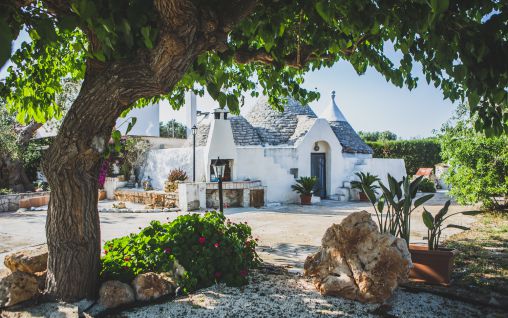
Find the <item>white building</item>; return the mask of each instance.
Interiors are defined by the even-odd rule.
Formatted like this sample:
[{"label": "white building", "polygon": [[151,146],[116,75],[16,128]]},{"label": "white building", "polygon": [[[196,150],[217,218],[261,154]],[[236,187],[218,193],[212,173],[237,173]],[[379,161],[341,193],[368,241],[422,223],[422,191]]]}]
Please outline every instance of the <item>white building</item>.
[{"label": "white building", "polygon": [[[320,197],[346,201],[355,198],[357,194],[351,190],[350,181],[354,180],[356,172],[369,172],[379,176],[384,182],[388,173],[399,179],[406,174],[403,159],[382,159],[372,158],[372,150],[362,140],[347,121],[334,101],[336,94],[332,93],[331,101],[322,118],[318,118],[311,108],[290,100],[283,112],[272,109],[265,99],[260,99],[246,116],[230,116],[227,111],[218,109],[211,113],[196,118],[196,110],[195,99],[186,105],[188,112],[187,126],[192,127],[197,122],[198,131],[196,137],[196,182],[213,181],[214,177],[211,165],[217,158],[227,160],[226,179],[233,181],[259,180],[266,189],[265,198],[267,202],[299,202],[298,195],[291,190],[291,186],[299,176],[317,176],[320,184]],[[151,176],[154,187],[162,189],[165,179],[172,168],[183,168],[192,177],[192,138],[185,147],[151,150],[144,168],[144,177]]]}]

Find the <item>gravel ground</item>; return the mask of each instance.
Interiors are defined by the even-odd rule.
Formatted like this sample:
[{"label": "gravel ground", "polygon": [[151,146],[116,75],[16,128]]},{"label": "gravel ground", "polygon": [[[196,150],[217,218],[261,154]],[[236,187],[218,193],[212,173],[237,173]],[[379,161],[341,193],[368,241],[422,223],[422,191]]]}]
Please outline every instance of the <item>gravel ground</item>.
[{"label": "gravel ground", "polygon": [[398,289],[390,301],[386,304],[365,304],[336,297],[321,296],[315,289],[310,280],[294,274],[277,274],[255,271],[252,276],[251,284],[240,288],[227,287],[223,285],[214,286],[177,300],[155,305],[129,310],[112,315],[108,317],[142,318],[149,317],[240,317],[245,318],[256,317],[289,317],[293,318],[306,317],[438,317],[506,317],[489,309],[476,307],[456,300],[451,300],[427,293],[411,293]]}]

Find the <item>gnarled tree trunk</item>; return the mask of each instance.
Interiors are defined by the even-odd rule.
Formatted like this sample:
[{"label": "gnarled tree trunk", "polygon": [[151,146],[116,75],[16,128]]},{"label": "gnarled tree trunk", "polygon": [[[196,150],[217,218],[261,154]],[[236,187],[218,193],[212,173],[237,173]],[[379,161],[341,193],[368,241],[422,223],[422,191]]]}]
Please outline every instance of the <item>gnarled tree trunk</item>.
[{"label": "gnarled tree trunk", "polygon": [[[67,114],[57,136],[47,152],[43,167],[52,191],[49,206],[46,226],[49,255],[48,259],[47,292],[49,297],[68,301],[86,297],[92,298],[97,294],[100,262],[100,225],[97,207],[98,191],[98,177],[101,159],[115,123],[119,115],[138,99],[154,97],[170,92],[199,54],[212,49],[224,49],[230,27],[254,8],[256,0],[239,1],[233,6],[228,6],[221,21],[216,12],[206,6],[198,7],[192,0],[153,0],[159,16],[159,35],[157,43],[153,49],[136,51],[136,56],[130,59],[103,63],[92,60],[88,61],[85,79],[79,95]],[[87,34],[92,51],[98,47],[93,34]]]},{"label": "gnarled tree trunk", "polygon": [[84,81],[79,95],[65,118],[58,135],[48,150],[44,162],[44,172],[52,189],[48,210],[46,228],[49,253],[47,283],[47,293],[54,298],[69,300],[79,299],[84,297],[93,298],[98,288],[98,275],[100,268],[100,253],[101,249],[99,216],[97,208],[98,196],[98,177],[102,154],[108,142],[116,120],[122,110],[118,102],[118,90],[113,79],[104,76]]}]

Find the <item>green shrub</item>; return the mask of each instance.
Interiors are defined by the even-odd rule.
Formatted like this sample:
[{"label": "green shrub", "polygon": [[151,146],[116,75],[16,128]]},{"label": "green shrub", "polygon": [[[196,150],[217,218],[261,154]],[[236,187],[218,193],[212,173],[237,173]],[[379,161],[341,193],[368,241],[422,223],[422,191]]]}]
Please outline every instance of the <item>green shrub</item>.
[{"label": "green shrub", "polygon": [[222,282],[232,286],[238,286],[246,283],[249,270],[258,265],[260,260],[255,251],[256,242],[251,235],[251,228],[246,224],[229,222],[222,213],[214,211],[206,213],[202,216],[198,214],[191,214],[180,216],[172,222],[163,224],[157,221],[153,221],[139,233],[111,240],[105,243],[101,274],[102,280],[116,279],[129,283],[138,274],[148,272],[172,272],[179,285],[186,292],[209,286],[216,282]]},{"label": "green shrub", "polygon": [[433,138],[426,138],[428,139],[408,140],[387,141],[371,142],[366,142],[373,150],[373,158],[399,158],[404,159],[406,170],[409,175],[414,175],[419,167],[434,167],[434,165],[443,162],[440,154],[441,148],[439,141]]},{"label": "green shrub", "polygon": [[418,187],[418,190],[425,193],[434,193],[436,192],[436,188],[434,182],[426,178],[423,178]]}]

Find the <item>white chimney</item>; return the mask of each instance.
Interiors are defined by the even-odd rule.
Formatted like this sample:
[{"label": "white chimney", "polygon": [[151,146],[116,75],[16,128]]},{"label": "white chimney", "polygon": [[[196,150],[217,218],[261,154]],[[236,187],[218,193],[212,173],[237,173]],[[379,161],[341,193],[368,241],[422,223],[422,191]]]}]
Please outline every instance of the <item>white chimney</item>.
[{"label": "white chimney", "polygon": [[188,92],[185,97],[186,117],[186,121],[187,135],[188,137],[192,136],[192,132],[191,129],[197,122],[197,110],[196,95],[192,92]]}]

